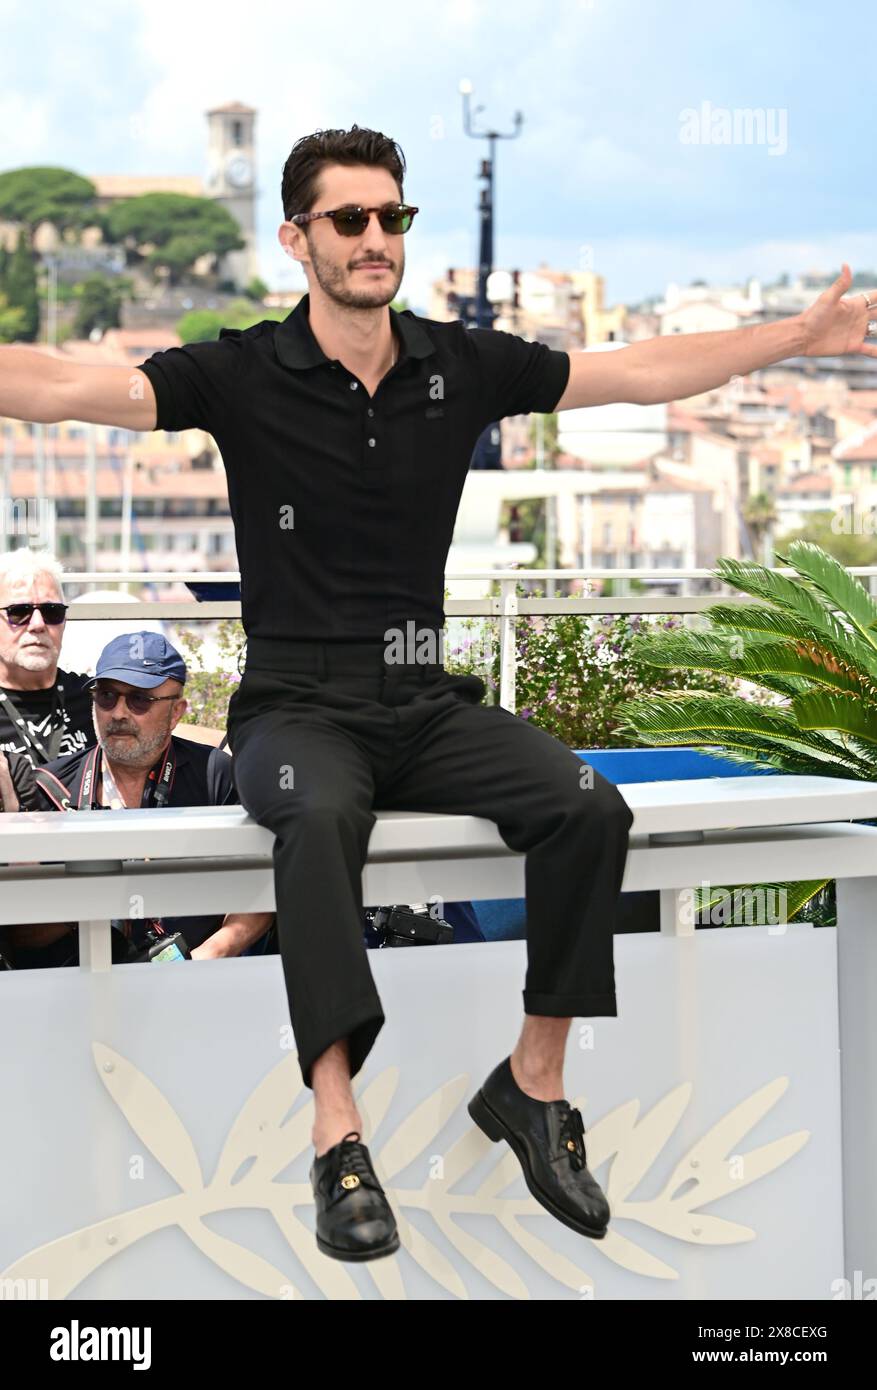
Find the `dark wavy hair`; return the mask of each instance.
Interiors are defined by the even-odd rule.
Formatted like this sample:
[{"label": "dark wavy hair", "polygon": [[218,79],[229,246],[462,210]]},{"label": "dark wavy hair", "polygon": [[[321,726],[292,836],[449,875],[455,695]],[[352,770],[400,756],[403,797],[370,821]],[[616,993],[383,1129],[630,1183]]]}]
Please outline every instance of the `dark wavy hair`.
[{"label": "dark wavy hair", "polygon": [[354,125],[348,130],[341,129],[319,130],[299,140],[294,146],[283,167],[281,193],[284,217],[287,221],[294,213],[310,211],[318,195],[318,178],[322,169],[330,164],[365,165],[385,168],[398,184],[400,201],[404,201],[403,178],[406,166],[404,155],[398,144],[383,133]]}]

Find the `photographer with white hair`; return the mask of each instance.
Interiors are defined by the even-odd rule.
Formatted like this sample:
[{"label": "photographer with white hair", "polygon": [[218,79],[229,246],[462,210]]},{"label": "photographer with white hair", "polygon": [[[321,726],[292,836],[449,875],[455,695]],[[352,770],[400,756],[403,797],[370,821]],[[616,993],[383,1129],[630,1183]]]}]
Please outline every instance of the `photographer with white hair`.
[{"label": "photographer with white hair", "polygon": [[62,671],[58,666],[68,607],[64,598],[61,566],[52,554],[23,548],[0,555],[0,808],[10,809],[9,783],[18,791],[21,808],[25,809],[29,771],[58,757],[78,752],[94,742],[89,676]]}]

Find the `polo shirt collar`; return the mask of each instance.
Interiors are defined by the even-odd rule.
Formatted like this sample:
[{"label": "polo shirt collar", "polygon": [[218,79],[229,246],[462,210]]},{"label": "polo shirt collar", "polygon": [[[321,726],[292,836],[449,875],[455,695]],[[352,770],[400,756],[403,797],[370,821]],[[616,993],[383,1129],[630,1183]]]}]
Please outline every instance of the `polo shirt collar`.
[{"label": "polo shirt collar", "polygon": [[[275,331],[275,349],[281,364],[294,369],[302,369],[330,362],[316,341],[310,326],[309,317],[310,296],[307,292],[283,322],[279,322]],[[434,353],[436,348],[426,331],[409,310],[401,314],[389,306],[391,324],[404,348],[399,361],[404,361],[407,357],[424,358]]]}]

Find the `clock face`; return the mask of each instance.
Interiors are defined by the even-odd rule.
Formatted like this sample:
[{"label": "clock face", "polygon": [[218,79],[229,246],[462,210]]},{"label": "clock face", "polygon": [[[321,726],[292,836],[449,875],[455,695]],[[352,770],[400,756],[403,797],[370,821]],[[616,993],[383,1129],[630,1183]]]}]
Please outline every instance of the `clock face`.
[{"label": "clock face", "polygon": [[253,172],[250,160],[242,155],[234,155],[227,162],[225,171],[228,182],[239,189],[249,186],[252,181]]}]

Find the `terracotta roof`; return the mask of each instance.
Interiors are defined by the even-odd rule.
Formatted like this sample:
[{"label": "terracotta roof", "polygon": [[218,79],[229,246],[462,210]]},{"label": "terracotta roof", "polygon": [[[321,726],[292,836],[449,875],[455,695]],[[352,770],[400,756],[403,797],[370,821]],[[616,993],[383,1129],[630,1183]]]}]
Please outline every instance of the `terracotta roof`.
[{"label": "terracotta roof", "polygon": [[706,441],[723,446],[727,449],[736,452],[739,446],[739,442],[736,436],[722,434],[717,431],[709,429],[700,435]]},{"label": "terracotta roof", "polygon": [[669,403],[667,417],[668,429],[677,432],[702,433],[710,433],[710,427],[708,421],[678,405],[678,403]]},{"label": "terracotta roof", "polygon": [[874,413],[872,410],[844,404],[842,404],[836,407],[836,415],[845,419],[860,423],[865,427],[874,421]]},{"label": "terracotta roof", "polygon": [[142,343],[159,347],[166,345],[178,345],[181,341],[177,333],[167,328],[159,327],[146,327],[137,329],[114,328],[107,330],[102,341],[109,340],[125,348]]},{"label": "terracotta roof", "polygon": [[54,347],[40,343],[27,344],[28,349],[38,351],[61,360],[72,358],[79,362],[100,364],[113,363],[127,365],[132,355],[144,349],[146,354],[169,347],[181,345],[181,339],[171,328],[151,328],[140,329],[110,329],[96,342],[86,339],[67,339],[62,345]]},{"label": "terracotta roof", "polygon": [[[177,472],[146,468],[133,470],[132,493],[134,497],[151,498],[227,498],[227,489],[225,473],[209,469],[188,470]],[[86,472],[75,469],[56,470],[53,491],[56,498],[73,499],[85,499],[87,485]],[[121,479],[119,471],[99,467],[96,474],[96,494],[102,498],[121,497]],[[12,472],[11,497],[32,497],[36,495],[37,483],[36,471],[32,469],[17,469]]]},{"label": "terracotta roof", "polygon": [[135,197],[154,192],[169,192],[203,197],[204,191],[203,181],[199,176],[187,175],[140,175],[118,174],[93,174],[87,176],[95,186],[99,197],[122,198]]},{"label": "terracotta roof", "polygon": [[782,484],[777,490],[780,494],[832,493],[834,489],[834,480],[831,474],[817,474],[809,473],[795,478]]},{"label": "terracotta roof", "polygon": [[[108,454],[116,458],[130,451],[136,457],[148,457],[167,468],[174,464],[189,464],[191,453],[177,445],[164,447],[159,444],[164,432],[149,432],[145,440],[132,440],[129,445],[110,446],[98,437],[95,442],[95,451],[99,467]],[[67,466],[67,460],[85,460],[88,452],[88,439],[59,437],[47,440],[46,454],[55,460],[56,469],[63,471]],[[37,456],[37,440],[30,435],[14,439],[13,464],[21,464]]]},{"label": "terracotta roof", "polygon": [[877,419],[866,427],[837,444],[832,451],[833,456],[840,461],[863,460],[877,460]]},{"label": "terracotta roof", "polygon": [[695,492],[710,493],[714,490],[709,484],[693,479],[686,479],[661,473],[658,477],[650,480],[643,490],[647,492],[675,492],[690,493]]},{"label": "terracotta roof", "polygon": [[558,284],[572,283],[569,272],[557,271],[551,270],[542,265],[525,273],[544,278],[551,282]]},{"label": "terracotta roof", "polygon": [[257,109],[246,105],[238,101],[232,101],[207,110],[206,114],[227,113],[248,114],[257,115]]}]

